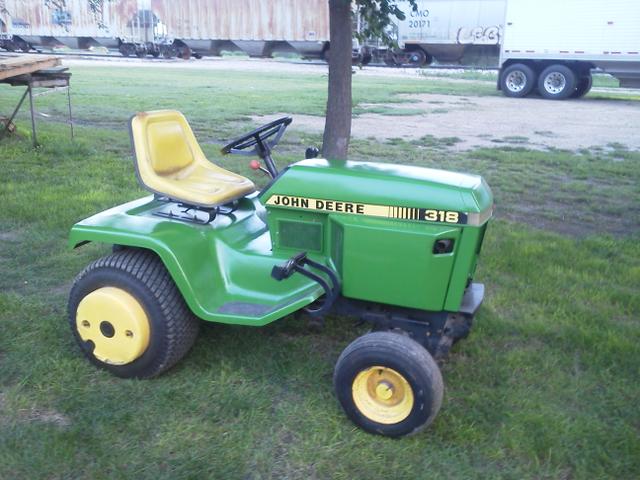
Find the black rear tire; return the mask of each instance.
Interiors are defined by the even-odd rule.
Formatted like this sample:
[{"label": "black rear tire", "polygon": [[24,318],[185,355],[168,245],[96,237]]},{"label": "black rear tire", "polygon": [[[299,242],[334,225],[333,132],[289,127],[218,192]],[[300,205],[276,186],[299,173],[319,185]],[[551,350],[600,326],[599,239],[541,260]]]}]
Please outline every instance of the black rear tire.
[{"label": "black rear tire", "polygon": [[[97,260],[84,269],[76,278],[70,293],[68,308],[70,326],[81,349],[87,358],[95,365],[123,378],[150,378],[158,375],[175,365],[191,348],[197,337],[199,322],[187,306],[170,275],[157,255],[149,250],[127,248]],[[137,357],[129,361],[101,359],[94,355],[95,343],[90,340],[83,340],[80,331],[84,320],[89,327],[89,322],[78,317],[79,305],[87,296],[105,288],[112,288],[130,295],[143,310],[148,321],[148,346]],[[110,324],[104,334],[107,339],[97,336],[96,329],[92,331],[93,338],[101,342],[123,342],[122,337]],[[109,320],[109,305],[97,314],[99,319]],[[132,333],[127,330],[127,337]]]},{"label": "black rear tire", "polygon": [[374,332],[359,337],[344,350],[337,361],[334,374],[334,387],[339,401],[348,417],[357,425],[368,432],[393,437],[397,437],[416,433],[432,423],[441,406],[444,388],[441,373],[436,363],[426,349],[403,333],[381,332]]},{"label": "black rear tire", "polygon": [[577,77],[575,72],[565,65],[557,64],[545,68],[540,75],[538,81],[538,89],[541,96],[546,99],[561,100],[569,98],[575,92],[577,84]]},{"label": "black rear tire", "polygon": [[593,81],[592,75],[589,73],[583,76],[578,79],[576,90],[574,92],[571,96],[571,98],[581,98],[588,94],[592,87]]},{"label": "black rear tire", "polygon": [[500,79],[500,88],[505,96],[513,98],[521,98],[525,97],[534,89],[536,82],[536,74],[532,68],[525,64],[519,63],[508,66],[501,74]]}]

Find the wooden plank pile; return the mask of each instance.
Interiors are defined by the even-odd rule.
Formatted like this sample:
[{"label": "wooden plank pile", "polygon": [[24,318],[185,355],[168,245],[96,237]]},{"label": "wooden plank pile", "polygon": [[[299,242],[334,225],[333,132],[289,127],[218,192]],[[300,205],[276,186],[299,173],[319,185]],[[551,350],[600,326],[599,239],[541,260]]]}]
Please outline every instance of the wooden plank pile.
[{"label": "wooden plank pile", "polygon": [[50,89],[49,92],[54,92],[62,89],[66,90],[69,110],[69,122],[73,139],[73,123],[69,85],[71,75],[67,67],[61,66],[60,60],[54,56],[0,54],[0,84],[4,83],[9,85],[27,87],[10,117],[4,117],[0,122],[0,139],[12,131],[13,121],[24,101],[28,96],[30,109],[32,130],[32,139],[34,147],[39,146],[36,134],[36,114],[34,104],[34,97],[45,94],[46,92],[34,94],[34,89],[39,88]]},{"label": "wooden plank pile", "polygon": [[60,59],[52,56],[32,55],[21,55],[15,56],[14,55],[0,55],[0,81],[13,77],[32,73],[41,70],[49,69],[60,65]]}]

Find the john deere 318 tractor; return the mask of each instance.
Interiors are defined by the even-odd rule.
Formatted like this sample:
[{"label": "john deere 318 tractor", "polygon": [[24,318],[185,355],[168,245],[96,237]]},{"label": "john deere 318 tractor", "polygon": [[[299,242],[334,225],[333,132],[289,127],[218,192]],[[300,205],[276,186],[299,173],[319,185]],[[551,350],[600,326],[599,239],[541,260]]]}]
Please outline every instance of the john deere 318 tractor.
[{"label": "john deere 318 tractor", "polygon": [[259,327],[301,310],[316,318],[331,314],[354,317],[370,324],[371,331],[352,342],[340,355],[334,371],[334,386],[338,400],[351,420],[367,431],[392,436],[406,435],[427,426],[439,411],[444,387],[436,360],[444,356],[455,341],[466,336],[484,296],[484,287],[472,280],[493,203],[491,191],[482,177],[423,168],[364,162],[334,162],[316,157],[310,148],[305,159],[278,171],[270,153],[292,120],[287,116],[250,132],[225,146],[222,153],[254,155],[263,160],[250,162],[272,178],[260,192],[249,179],[212,164],[206,158],[183,114],[167,110],[135,114],[130,124],[137,178],[153,195],[101,212],[72,226],[69,242],[74,248],[89,242],[113,244],[113,253],[90,264],[77,276],[69,298],[69,321],[79,345],[91,362],[121,377],[149,378],[166,371],[182,358],[194,343],[200,321]]}]

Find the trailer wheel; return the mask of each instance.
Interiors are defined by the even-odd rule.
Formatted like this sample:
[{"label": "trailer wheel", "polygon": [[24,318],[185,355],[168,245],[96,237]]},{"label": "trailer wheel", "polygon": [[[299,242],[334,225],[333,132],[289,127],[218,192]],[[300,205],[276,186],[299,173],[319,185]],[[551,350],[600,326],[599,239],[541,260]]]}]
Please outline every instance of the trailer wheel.
[{"label": "trailer wheel", "polygon": [[344,350],[337,361],[334,374],[334,386],[338,399],[346,414],[354,423],[368,432],[394,437],[416,433],[430,424],[440,409],[443,395],[443,382],[439,368],[427,350],[410,338],[402,334],[387,332],[374,332],[359,337]]},{"label": "trailer wheel", "polygon": [[119,51],[124,57],[128,57],[134,54],[135,54],[135,48],[133,45],[129,44],[124,44],[124,43],[119,46]]},{"label": "trailer wheel", "polygon": [[173,46],[165,46],[161,48],[161,53],[162,57],[166,59],[170,59],[175,57],[177,53],[176,48]]},{"label": "trailer wheel", "polygon": [[390,47],[385,53],[383,60],[386,65],[392,67],[398,67],[402,65],[402,63],[399,59],[395,52],[394,53]]},{"label": "trailer wheel", "polygon": [[502,73],[500,80],[501,89],[506,97],[521,98],[527,96],[534,88],[536,81],[536,75],[532,68],[524,64],[513,64],[506,68]]},{"label": "trailer wheel", "polygon": [[576,74],[569,68],[564,65],[559,64],[552,65],[543,70],[538,80],[538,90],[542,97],[549,99],[560,100],[568,98],[573,94],[576,88],[577,80]]},{"label": "trailer wheel", "polygon": [[579,78],[577,82],[577,86],[575,91],[571,96],[571,98],[581,98],[588,94],[592,87],[593,80],[592,76],[589,72],[588,74]]},{"label": "trailer wheel", "polygon": [[25,41],[21,39],[18,39],[16,43],[18,49],[23,52],[28,53],[31,49],[31,48],[30,44]]},{"label": "trailer wheel", "polygon": [[76,339],[86,357],[94,364],[124,378],[148,378],[158,375],[175,365],[188,351],[195,341],[199,327],[198,321],[188,308],[161,260],[152,252],[139,249],[124,249],[93,262],[78,275],[71,290],[68,307],[70,325]]},{"label": "trailer wheel", "polygon": [[421,49],[417,49],[408,52],[407,55],[408,63],[412,66],[418,67],[419,68],[423,66],[428,63],[428,58],[425,52]]},{"label": "trailer wheel", "polygon": [[190,59],[192,55],[192,51],[189,47],[185,45],[186,46],[181,46],[177,47],[177,57],[182,59],[184,60],[188,60]]}]

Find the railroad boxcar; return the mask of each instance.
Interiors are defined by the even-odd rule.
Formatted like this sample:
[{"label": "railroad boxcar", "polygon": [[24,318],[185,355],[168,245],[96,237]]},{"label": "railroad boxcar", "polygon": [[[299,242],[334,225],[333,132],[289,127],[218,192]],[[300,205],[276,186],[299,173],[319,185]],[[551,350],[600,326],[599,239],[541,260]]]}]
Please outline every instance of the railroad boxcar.
[{"label": "railroad boxcar", "polygon": [[75,49],[86,49],[99,46],[119,50],[124,55],[162,55],[167,57],[195,53],[219,55],[223,50],[242,51],[252,56],[270,56],[276,52],[296,52],[307,57],[319,57],[327,47],[329,38],[328,5],[325,0],[271,0],[267,2],[258,0],[120,0],[104,3],[98,11],[92,10],[87,0],[67,0],[64,9],[44,0],[4,0],[0,5],[1,46],[10,50],[27,50],[34,46],[65,46]]},{"label": "railroad boxcar", "polygon": [[413,9],[407,1],[401,2],[400,7],[406,17],[402,20],[394,20],[394,32],[399,48],[395,49],[379,48],[375,53],[390,65],[407,64],[421,66],[435,59],[441,63],[461,62],[471,64],[482,63],[492,65],[497,63],[504,24],[506,0],[417,0],[417,9]]}]

